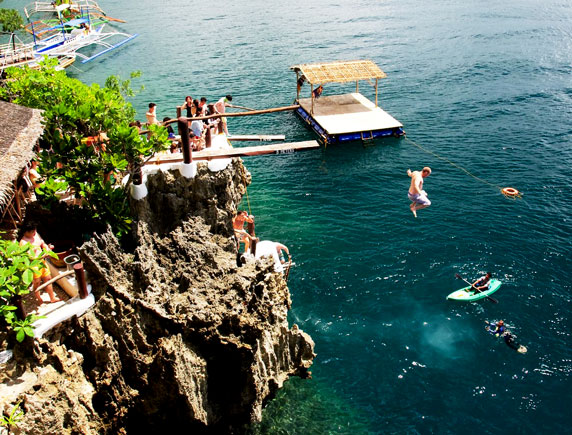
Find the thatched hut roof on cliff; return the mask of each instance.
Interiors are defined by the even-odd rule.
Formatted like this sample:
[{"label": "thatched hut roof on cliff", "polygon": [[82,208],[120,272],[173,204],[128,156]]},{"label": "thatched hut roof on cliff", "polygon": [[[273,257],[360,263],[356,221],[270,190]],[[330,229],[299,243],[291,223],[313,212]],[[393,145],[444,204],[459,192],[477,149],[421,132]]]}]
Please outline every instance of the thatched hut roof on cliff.
[{"label": "thatched hut roof on cliff", "polygon": [[5,217],[6,212],[15,196],[15,182],[26,165],[35,155],[34,147],[44,128],[42,124],[42,110],[29,108],[6,102],[0,101],[0,214]]}]

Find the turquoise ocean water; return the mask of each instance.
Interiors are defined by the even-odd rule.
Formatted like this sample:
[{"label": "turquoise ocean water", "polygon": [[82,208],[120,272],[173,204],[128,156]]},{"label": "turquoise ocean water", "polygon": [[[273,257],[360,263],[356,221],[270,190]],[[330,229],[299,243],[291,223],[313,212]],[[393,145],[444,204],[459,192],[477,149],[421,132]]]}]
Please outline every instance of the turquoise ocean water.
[{"label": "turquoise ocean water", "polygon": [[[87,82],[102,82],[109,75],[141,70],[145,90],[132,100],[142,121],[149,101],[157,102],[159,117],[172,116],[186,94],[215,100],[230,92],[236,104],[259,109],[291,104],[296,94],[295,77],[288,67],[298,63],[372,58],[389,76],[381,82],[380,105],[404,124],[408,137],[494,185],[515,187],[524,193],[522,200],[508,201],[493,187],[401,139],[382,140],[367,149],[358,143],[290,155],[243,159],[254,178],[248,192],[251,211],[256,216],[258,236],[287,244],[296,262],[289,283],[293,304],[289,319],[314,337],[317,355],[311,381],[290,380],[266,409],[263,422],[251,428],[252,433],[569,433],[572,422],[571,280],[572,56],[572,3],[563,0],[466,2],[460,0],[412,1],[345,0],[216,2],[100,0],[108,14],[129,21],[115,28],[141,34],[134,42],[89,64],[73,66],[71,74]],[[231,134],[285,134],[290,142],[314,137],[292,113],[228,120]],[[454,273],[473,279],[488,270],[504,282],[493,303],[460,304],[444,300],[447,294],[463,285]],[[425,165],[434,169],[424,185],[433,204],[415,220],[408,209],[406,168],[419,169]],[[484,331],[484,321],[502,319],[528,349],[526,356],[517,353]],[[352,92],[353,85],[327,85],[324,93]],[[362,81],[360,91],[373,100],[373,87]],[[3,8],[20,2],[6,0]]]}]

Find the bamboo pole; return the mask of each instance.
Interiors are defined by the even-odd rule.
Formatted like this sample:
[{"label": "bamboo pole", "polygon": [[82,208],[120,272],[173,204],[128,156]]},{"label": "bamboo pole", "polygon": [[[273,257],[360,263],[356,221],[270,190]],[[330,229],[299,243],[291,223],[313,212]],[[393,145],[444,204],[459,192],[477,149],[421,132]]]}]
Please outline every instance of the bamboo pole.
[{"label": "bamboo pole", "polygon": [[[316,149],[320,148],[318,142],[313,140],[295,143],[278,144],[255,146],[218,149],[212,149],[193,152],[193,160],[197,161],[227,158],[266,155],[275,155],[290,154],[294,152]],[[153,165],[161,163],[178,163],[183,161],[183,157],[180,153],[177,153],[166,156],[157,156],[145,162],[145,165]]]},{"label": "bamboo pole", "polygon": [[69,270],[67,271],[62,273],[57,276],[52,278],[39,286],[33,291],[40,291],[47,287],[48,286],[62,278],[63,278],[74,273],[74,271],[73,270]]},{"label": "bamboo pole", "polygon": [[375,86],[375,106],[378,107],[378,80],[376,77]]},{"label": "bamboo pole", "polygon": [[296,71],[296,80],[297,96],[296,101],[299,101],[300,95],[300,90],[301,86],[299,86],[299,71]]},{"label": "bamboo pole", "polygon": [[256,109],[254,109],[242,106],[229,104],[227,102],[227,105],[228,107],[242,109],[250,111],[256,111]]},{"label": "bamboo pole", "polygon": [[[223,114],[217,114],[198,117],[189,118],[185,117],[181,117],[177,119],[171,119],[162,124],[165,126],[176,122],[182,119],[186,121],[205,120],[209,119],[225,117],[225,118],[232,117],[236,117],[256,115],[263,114],[279,112],[284,111],[292,111],[297,109],[301,106],[297,105],[291,105],[282,107],[267,109],[257,110],[246,112],[242,112],[232,113],[226,112]],[[142,131],[141,133],[147,133]]]},{"label": "bamboo pole", "polygon": [[356,81],[356,93],[360,92],[359,91],[359,81]]}]

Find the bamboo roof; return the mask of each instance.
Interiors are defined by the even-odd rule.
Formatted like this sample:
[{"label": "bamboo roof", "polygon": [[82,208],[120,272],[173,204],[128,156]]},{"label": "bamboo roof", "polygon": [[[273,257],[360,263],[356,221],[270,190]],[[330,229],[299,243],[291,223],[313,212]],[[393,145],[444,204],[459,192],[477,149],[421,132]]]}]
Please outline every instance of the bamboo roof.
[{"label": "bamboo roof", "polygon": [[371,60],[357,60],[353,61],[338,61],[325,63],[303,64],[291,66],[290,69],[301,73],[305,80],[312,84],[323,84],[333,82],[343,83],[362,80],[386,78],[386,74]]},{"label": "bamboo roof", "polygon": [[29,108],[6,102],[0,101],[0,143],[0,210],[4,209],[11,199],[13,192],[13,183],[17,178],[21,171],[34,156],[34,145],[43,132],[42,117],[42,110]]}]

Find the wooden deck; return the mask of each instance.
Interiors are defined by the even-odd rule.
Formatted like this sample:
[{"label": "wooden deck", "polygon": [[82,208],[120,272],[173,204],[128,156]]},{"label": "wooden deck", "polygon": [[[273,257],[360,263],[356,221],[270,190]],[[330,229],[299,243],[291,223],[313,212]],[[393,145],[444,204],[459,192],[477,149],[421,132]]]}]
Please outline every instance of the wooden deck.
[{"label": "wooden deck", "polygon": [[285,141],[285,135],[231,135],[233,136],[228,136],[228,140],[232,142],[233,141]]},{"label": "wooden deck", "polygon": [[[330,135],[337,135],[346,133],[375,131],[402,127],[402,124],[386,112],[359,93],[353,93],[341,95],[324,96],[314,101],[314,112],[312,116],[315,121]],[[299,100],[299,104],[307,113],[311,114],[311,98],[304,98]]]},{"label": "wooden deck", "polygon": [[[273,154],[290,154],[299,151],[315,149],[319,148],[318,142],[314,140],[308,141],[291,143],[264,145],[245,147],[211,149],[207,149],[196,152],[192,152],[192,161],[219,159]],[[177,153],[173,154],[159,154],[145,164],[177,163],[183,161],[183,157],[182,153]]]}]

